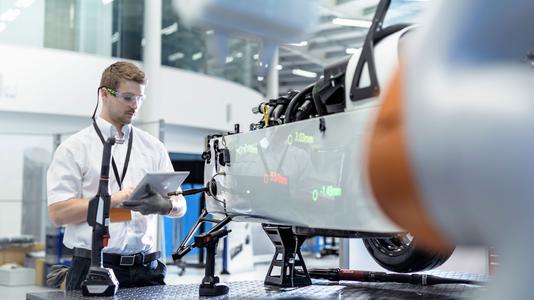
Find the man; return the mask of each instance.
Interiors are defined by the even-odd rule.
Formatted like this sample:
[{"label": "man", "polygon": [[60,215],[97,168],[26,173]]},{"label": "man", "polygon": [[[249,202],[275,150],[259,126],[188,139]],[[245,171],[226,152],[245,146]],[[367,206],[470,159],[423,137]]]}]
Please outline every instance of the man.
[{"label": "man", "polygon": [[[90,266],[90,256],[92,229],[86,222],[88,201],[97,194],[104,141],[112,134],[124,139],[124,143],[113,145],[112,155],[114,167],[110,168],[109,183],[111,199],[111,222],[109,226],[110,236],[109,244],[104,250],[104,266],[113,269],[121,287],[129,287],[153,285],[163,285],[166,271],[165,265],[158,261],[159,253],[155,251],[156,231],[158,214],[179,217],[183,216],[186,210],[185,199],[181,196],[174,196],[169,199],[151,191],[146,198],[128,200],[136,185],[148,172],[172,172],[173,168],[166,149],[160,141],[147,133],[131,125],[144,99],[146,80],[144,72],[130,62],[117,62],[106,68],[102,75],[98,93],[102,100],[103,106],[100,116],[95,119],[93,114],[93,124],[70,137],[59,146],[47,173],[48,203],[49,217],[55,226],[65,225],[64,243],[66,247],[75,249],[71,268],[67,275],[66,290],[80,289],[80,284],[84,281]],[[120,216],[114,219],[114,213],[121,211]],[[120,210],[119,207],[127,207],[132,210]]]}]

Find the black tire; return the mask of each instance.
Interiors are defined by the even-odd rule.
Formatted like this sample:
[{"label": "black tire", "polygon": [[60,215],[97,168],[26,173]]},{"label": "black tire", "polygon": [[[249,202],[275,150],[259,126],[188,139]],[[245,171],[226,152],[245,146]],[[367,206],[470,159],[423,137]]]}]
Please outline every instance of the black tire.
[{"label": "black tire", "polygon": [[363,239],[364,244],[370,254],[377,263],[384,268],[391,271],[401,273],[407,273],[416,272],[433,269],[443,264],[452,254],[454,248],[446,253],[428,252],[417,248],[416,240],[410,238],[408,234],[400,234],[390,238],[371,238]]}]

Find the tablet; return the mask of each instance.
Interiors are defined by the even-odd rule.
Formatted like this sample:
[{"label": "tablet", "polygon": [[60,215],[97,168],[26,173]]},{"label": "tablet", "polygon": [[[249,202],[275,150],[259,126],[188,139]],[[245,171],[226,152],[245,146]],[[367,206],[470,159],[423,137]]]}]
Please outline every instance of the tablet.
[{"label": "tablet", "polygon": [[188,171],[182,171],[178,172],[158,173],[147,173],[140,182],[135,189],[131,195],[129,199],[139,199],[144,197],[147,195],[145,186],[148,184],[158,193],[163,196],[166,197],[168,193],[176,191],[185,180],[190,172]]}]

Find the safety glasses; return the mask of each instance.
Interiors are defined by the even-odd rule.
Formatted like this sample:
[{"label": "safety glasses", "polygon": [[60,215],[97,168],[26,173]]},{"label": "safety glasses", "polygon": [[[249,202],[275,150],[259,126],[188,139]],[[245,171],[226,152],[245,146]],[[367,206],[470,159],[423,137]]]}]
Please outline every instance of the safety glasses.
[{"label": "safety glasses", "polygon": [[110,93],[110,94],[118,99],[122,102],[129,105],[134,104],[132,103],[137,102],[137,105],[142,105],[145,98],[145,96],[143,95],[137,95],[129,93],[120,93],[110,88],[106,87],[103,88]]}]

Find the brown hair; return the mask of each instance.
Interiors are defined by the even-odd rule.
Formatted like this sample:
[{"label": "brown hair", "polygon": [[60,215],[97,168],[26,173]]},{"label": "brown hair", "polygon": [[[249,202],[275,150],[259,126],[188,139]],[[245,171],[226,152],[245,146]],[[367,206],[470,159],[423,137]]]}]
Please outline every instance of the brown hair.
[{"label": "brown hair", "polygon": [[145,85],[147,80],[145,74],[142,70],[132,63],[124,61],[119,61],[107,67],[102,74],[100,85],[100,87],[107,87],[116,90],[120,84],[120,80],[130,80]]}]

